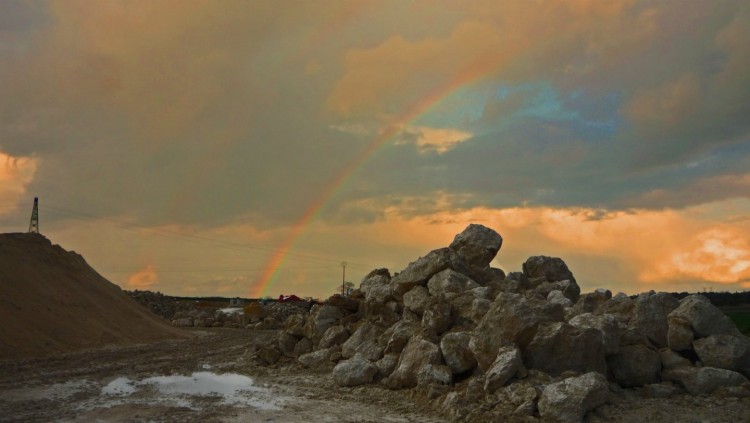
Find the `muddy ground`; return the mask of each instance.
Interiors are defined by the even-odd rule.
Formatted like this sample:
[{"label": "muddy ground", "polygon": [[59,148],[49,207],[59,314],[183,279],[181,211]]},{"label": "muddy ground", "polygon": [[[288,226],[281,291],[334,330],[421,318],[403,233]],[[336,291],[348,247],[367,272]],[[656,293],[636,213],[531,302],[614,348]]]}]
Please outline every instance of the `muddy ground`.
[{"label": "muddy ground", "polygon": [[[161,342],[155,344],[108,348],[68,354],[42,359],[25,359],[0,362],[0,422],[142,422],[281,422],[441,422],[446,420],[403,392],[391,391],[374,386],[359,388],[339,388],[333,383],[329,372],[311,372],[294,365],[279,365],[275,367],[258,367],[251,358],[254,345],[275,340],[278,331],[256,331],[214,328],[194,330],[197,336],[193,339]],[[204,393],[160,393],[154,385],[142,382],[165,376],[225,375],[234,373],[253,379],[247,390],[227,396]]]},{"label": "muddy ground", "polygon": [[[373,385],[356,388],[341,388],[333,384],[329,371],[311,371],[289,362],[269,367],[258,366],[252,358],[254,346],[274,341],[278,332],[215,328],[194,330],[195,338],[144,345],[106,348],[37,359],[0,361],[0,422],[278,422],[442,422],[452,420],[412,391],[392,391]],[[683,395],[668,398],[645,398],[636,390],[623,390],[607,404],[588,414],[586,422],[750,422],[750,398],[694,397]],[[170,378],[169,383],[180,381],[200,385],[200,380],[216,378],[242,384],[241,390],[223,394],[200,392],[162,392],[160,387],[175,387],[156,383]],[[491,403],[476,404],[475,413],[459,415],[458,421],[540,421],[534,417],[514,418],[507,414],[513,408]],[[223,390],[221,386],[209,389]]]}]

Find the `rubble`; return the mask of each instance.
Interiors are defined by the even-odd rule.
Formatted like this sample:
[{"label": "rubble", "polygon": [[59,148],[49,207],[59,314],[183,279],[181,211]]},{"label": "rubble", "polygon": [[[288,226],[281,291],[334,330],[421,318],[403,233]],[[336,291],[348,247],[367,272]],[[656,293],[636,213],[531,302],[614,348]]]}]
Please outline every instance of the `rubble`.
[{"label": "rubble", "polygon": [[371,271],[348,299],[337,298],[306,313],[288,317],[277,342],[280,355],[296,357],[303,366],[332,370],[333,380],[342,387],[376,383],[391,389],[413,389],[457,419],[485,418],[534,419],[534,415],[563,422],[581,422],[588,412],[634,388],[643,395],[659,398],[677,395],[719,395],[737,398],[750,397],[750,340],[739,332],[723,314],[701,295],[692,295],[678,301],[670,295],[651,291],[633,298],[601,289],[583,295],[572,272],[561,258],[534,255],[522,264],[522,272],[506,272],[489,266],[502,244],[502,237],[486,226],[471,224],[448,247],[433,250],[393,275],[386,268]]}]

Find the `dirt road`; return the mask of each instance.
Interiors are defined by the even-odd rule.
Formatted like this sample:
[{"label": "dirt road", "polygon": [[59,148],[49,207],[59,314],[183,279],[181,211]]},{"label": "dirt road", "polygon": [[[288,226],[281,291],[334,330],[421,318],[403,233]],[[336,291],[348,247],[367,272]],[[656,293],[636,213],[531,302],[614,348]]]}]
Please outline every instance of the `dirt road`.
[{"label": "dirt road", "polygon": [[330,372],[318,373],[303,370],[295,366],[259,367],[251,360],[253,346],[272,341],[277,336],[277,331],[252,331],[225,329],[197,330],[193,339],[162,342],[153,344],[103,349],[67,354],[41,359],[25,359],[0,362],[0,421],[15,422],[90,422],[189,421],[212,422],[441,422],[446,420],[403,392],[390,391],[374,386],[353,389],[337,387],[330,378]]}]

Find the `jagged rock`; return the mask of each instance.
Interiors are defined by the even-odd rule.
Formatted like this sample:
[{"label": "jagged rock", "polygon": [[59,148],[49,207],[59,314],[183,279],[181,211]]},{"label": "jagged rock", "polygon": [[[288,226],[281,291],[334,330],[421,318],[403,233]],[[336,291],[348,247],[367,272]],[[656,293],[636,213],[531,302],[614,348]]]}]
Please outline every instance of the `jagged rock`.
[{"label": "jagged rock", "polygon": [[642,386],[658,382],[661,368],[661,362],[659,353],[650,349],[644,345],[623,346],[618,353],[607,358],[607,363],[618,384],[624,387],[631,387]]},{"label": "jagged rock", "polygon": [[565,308],[572,307],[573,303],[570,299],[564,296],[562,290],[551,290],[547,296],[547,301],[553,304],[558,304]]},{"label": "jagged rock", "polygon": [[688,366],[692,366],[692,363],[686,358],[668,348],[663,348],[659,350],[660,359],[663,369],[672,369],[677,367]]},{"label": "jagged rock", "polygon": [[569,378],[546,386],[543,391],[538,404],[539,413],[542,417],[555,419],[564,423],[573,422],[580,423],[587,412],[605,403],[609,395],[608,385],[604,376],[596,372],[591,372],[581,376]]},{"label": "jagged rock", "polygon": [[310,352],[313,348],[313,343],[309,338],[303,337],[295,344],[292,354],[293,354],[293,357],[298,357],[303,354]]},{"label": "jagged rock", "polygon": [[458,374],[463,373],[475,367],[477,362],[469,346],[471,335],[469,332],[453,332],[444,335],[440,342],[440,346],[445,362],[454,374]]},{"label": "jagged rock", "polygon": [[466,292],[461,293],[450,299],[450,303],[452,311],[454,326],[459,325],[463,327],[468,327],[472,328],[476,325],[474,318],[472,306],[474,301],[477,299],[471,290]]},{"label": "jagged rock", "polygon": [[746,376],[750,377],[750,339],[744,336],[720,335],[714,335],[693,341],[693,348],[703,364],[706,366],[738,371]]},{"label": "jagged rock", "polygon": [[608,314],[596,315],[589,313],[584,313],[578,315],[571,319],[568,323],[576,327],[583,328],[593,328],[599,330],[602,334],[603,351],[606,356],[616,354],[619,350],[619,337],[620,333],[618,320],[612,315]]},{"label": "jagged rock", "polygon": [[471,224],[455,237],[449,248],[457,253],[470,265],[474,267],[481,268],[487,268],[502,246],[502,237],[495,231],[482,225],[476,224]]},{"label": "jagged rock", "polygon": [[432,384],[449,385],[452,383],[452,373],[448,366],[431,364],[428,363],[420,367],[417,377],[417,386],[427,386]]},{"label": "jagged rock", "polygon": [[479,287],[479,285],[468,277],[449,268],[448,268],[432,276],[429,280],[427,286],[430,294],[434,296],[449,293],[459,293]]},{"label": "jagged rock", "polygon": [[676,351],[682,351],[691,349],[694,338],[694,334],[690,322],[679,316],[668,316],[668,327],[667,340],[669,348]]},{"label": "jagged rock", "polygon": [[540,322],[561,322],[565,320],[564,307],[558,303],[553,303],[534,293],[528,293],[526,296],[529,304],[536,315],[540,320]]},{"label": "jagged rock", "polygon": [[633,316],[628,325],[640,333],[644,334],[651,343],[657,348],[661,348],[668,345],[667,338],[668,329],[667,316],[678,307],[679,303],[671,294],[665,293],[642,293],[636,298]]},{"label": "jagged rock", "polygon": [[383,268],[379,269],[375,269],[363,278],[360,284],[360,290],[365,296],[365,301],[370,302],[384,303],[392,298],[392,294],[390,286],[391,276],[388,269]]},{"label": "jagged rock", "polygon": [[388,378],[386,384],[391,389],[407,388],[416,386],[418,381],[417,377],[422,367],[427,364],[437,365],[442,364],[442,356],[438,346],[420,337],[412,337],[400,356],[399,361],[396,368]]},{"label": "jagged rock", "polygon": [[357,312],[359,305],[359,301],[351,297],[345,296],[339,294],[335,294],[327,300],[327,304],[334,307],[348,312],[353,313]]},{"label": "jagged rock", "polygon": [[570,299],[573,303],[577,302],[580,295],[580,289],[572,273],[562,259],[554,257],[540,256],[532,256],[527,259],[523,266],[523,275],[536,286],[546,280],[548,282],[571,281],[567,285],[563,292],[564,296]]},{"label": "jagged rock", "polygon": [[596,314],[610,314],[616,317],[620,324],[621,329],[627,326],[632,317],[635,306],[635,301],[623,293],[619,293],[610,299],[600,304],[600,305],[596,310]]},{"label": "jagged rock", "polygon": [[513,411],[513,415],[518,416],[533,416],[537,409],[536,402],[532,401],[526,401],[520,405]]},{"label": "jagged rock", "polygon": [[480,286],[471,290],[474,297],[479,299],[494,300],[496,293],[492,286]]},{"label": "jagged rock", "polygon": [[284,323],[284,330],[290,334],[297,336],[304,336],[305,330],[306,318],[301,314],[295,314],[289,316]]},{"label": "jagged rock", "polygon": [[300,341],[300,337],[291,334],[285,331],[280,331],[278,339],[278,344],[280,352],[285,356],[290,357],[295,357],[294,352],[296,344]]},{"label": "jagged rock", "polygon": [[730,370],[707,367],[693,367],[683,366],[662,371],[662,377],[666,380],[674,381],[680,384],[691,394],[695,395],[710,394],[719,388],[726,387],[740,386],[748,383],[748,379],[741,374]]},{"label": "jagged rock", "polygon": [[427,288],[423,286],[416,286],[403,295],[403,299],[404,307],[420,316],[423,315],[425,308],[428,304],[430,299],[430,294]]},{"label": "jagged rock", "polygon": [[731,335],[738,336],[740,334],[734,323],[716,307],[712,305],[708,299],[701,295],[696,294],[685,297],[681,300],[678,307],[669,314],[670,318],[678,317],[690,323],[696,338],[701,338],[713,335]]},{"label": "jagged rock", "polygon": [[342,357],[347,358],[347,359],[354,356],[359,346],[366,341],[371,340],[376,340],[383,333],[383,329],[366,321],[342,344]]},{"label": "jagged rock", "polygon": [[451,307],[450,303],[439,300],[430,303],[425,310],[422,319],[422,330],[426,333],[439,336],[450,328],[452,324]]},{"label": "jagged rock", "polygon": [[391,278],[391,289],[401,296],[416,286],[420,285],[424,286],[432,276],[450,266],[450,250],[443,248],[444,249],[433,250],[426,255],[409,264],[405,269]]},{"label": "jagged rock", "polygon": [[346,328],[340,325],[332,326],[327,329],[323,335],[319,343],[319,348],[327,348],[331,347],[335,345],[340,345],[344,343],[349,337],[349,333]]},{"label": "jagged rock", "polygon": [[378,369],[377,377],[384,378],[390,376],[395,369],[398,363],[399,358],[399,354],[387,354],[375,363]]},{"label": "jagged rock", "polygon": [[473,332],[470,343],[470,347],[476,358],[479,366],[482,370],[487,371],[493,362],[499,348],[512,342],[524,348],[533,337],[540,320],[523,295],[511,293],[500,293]]},{"label": "jagged rock", "polygon": [[404,348],[419,326],[416,322],[405,320],[401,320],[389,328],[380,336],[379,341],[380,345],[385,345],[384,354],[396,353],[401,353]]},{"label": "jagged rock", "polygon": [[511,344],[500,348],[494,361],[487,372],[485,379],[484,389],[487,393],[492,394],[499,388],[505,385],[508,380],[524,367],[522,360],[520,349],[515,345]]},{"label": "jagged rock", "polygon": [[315,305],[312,309],[304,327],[304,336],[311,339],[315,343],[320,341],[327,329],[337,324],[339,321],[345,314],[341,309],[330,305]]},{"label": "jagged rock", "polygon": [[612,294],[610,290],[599,288],[590,293],[580,295],[579,300],[574,305],[574,314],[591,313],[597,313],[602,305],[612,298]]},{"label": "jagged rock", "polygon": [[591,328],[579,328],[563,322],[546,322],[540,324],[533,339],[524,350],[524,354],[527,367],[541,370],[551,375],[556,376],[570,370],[582,373],[593,371],[606,374],[606,363],[604,357],[601,331]]},{"label": "jagged rock", "polygon": [[377,342],[377,338],[373,339],[368,339],[361,343],[355,350],[355,355],[360,355],[365,358],[373,362],[378,360],[382,358],[383,356],[384,347],[379,345]]},{"label": "jagged rock", "polygon": [[340,346],[334,346],[334,347],[322,349],[317,351],[312,352],[300,355],[297,360],[301,364],[305,367],[309,368],[313,368],[318,367],[322,365],[329,365],[330,361],[330,357],[333,353],[338,352],[341,350]]},{"label": "jagged rock", "polygon": [[392,302],[381,303],[382,302],[372,302],[367,302],[363,303],[360,312],[360,316],[364,316],[367,321],[378,324],[380,326],[387,327],[398,321],[401,317],[397,306],[396,308]]},{"label": "jagged rock", "polygon": [[333,378],[337,385],[347,387],[356,386],[371,383],[378,370],[377,366],[361,356],[357,355],[349,359],[338,363],[334,368],[332,374]]},{"label": "jagged rock", "polygon": [[473,322],[477,324],[482,320],[492,306],[493,302],[489,300],[480,298],[477,298],[472,301],[470,312],[470,317]]}]

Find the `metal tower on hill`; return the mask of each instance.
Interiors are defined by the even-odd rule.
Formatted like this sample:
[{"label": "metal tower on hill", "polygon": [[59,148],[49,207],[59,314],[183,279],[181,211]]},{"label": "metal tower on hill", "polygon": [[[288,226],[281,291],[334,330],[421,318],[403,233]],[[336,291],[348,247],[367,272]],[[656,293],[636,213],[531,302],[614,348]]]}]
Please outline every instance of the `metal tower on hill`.
[{"label": "metal tower on hill", "polygon": [[39,233],[39,228],[38,205],[38,197],[34,197],[34,204],[31,217],[29,229],[29,233]]}]

